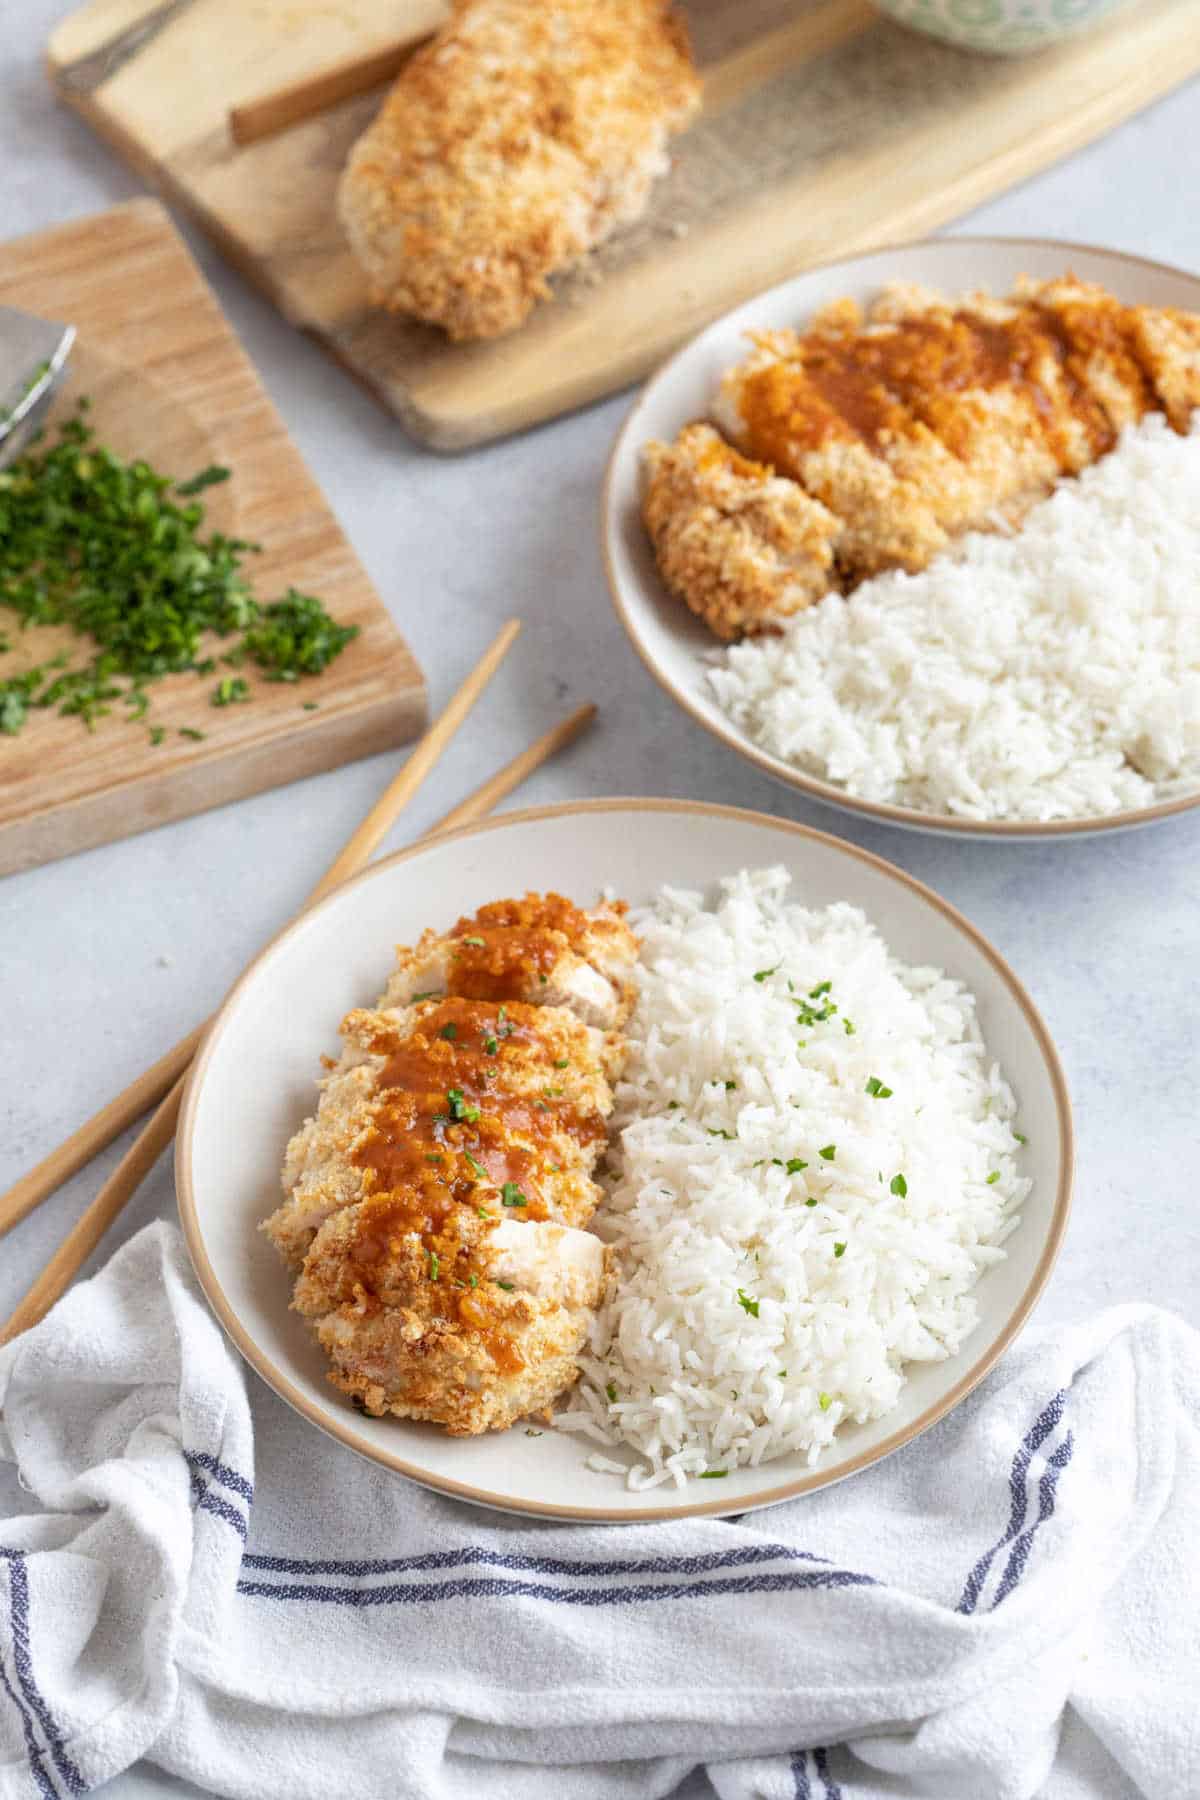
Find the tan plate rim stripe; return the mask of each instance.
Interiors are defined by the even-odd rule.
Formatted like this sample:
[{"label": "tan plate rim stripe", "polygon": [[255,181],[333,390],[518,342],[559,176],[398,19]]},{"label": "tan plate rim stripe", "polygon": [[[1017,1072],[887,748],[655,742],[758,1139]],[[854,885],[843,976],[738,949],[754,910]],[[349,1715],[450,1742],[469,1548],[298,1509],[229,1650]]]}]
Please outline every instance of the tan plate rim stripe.
[{"label": "tan plate rim stripe", "polygon": [[[712,720],[649,654],[641,642],[615,575],[609,541],[617,461],[631,433],[635,416],[648,394],[691,352],[699,337],[721,325],[734,312],[774,294],[773,286],[712,321],[661,365],[639,389],[619,428],[606,464],[600,506],[600,546],[610,598],[632,647],[653,679],[699,726],[782,783],[819,802],[887,824],[938,834],[979,837],[1013,841],[1091,835],[1147,825],[1200,806],[1200,789],[1140,808],[1058,821],[973,820],[862,799],[815,776],[808,776],[752,743],[730,722]],[[799,272],[803,277],[833,269],[845,261],[962,243],[989,248],[1047,248],[1108,258],[1195,282],[1200,289],[1200,276],[1189,269],[1100,245],[1053,238],[956,234],[893,243],[814,265]]]},{"label": "tan plate rim stripe", "polygon": [[[836,850],[910,889],[967,938],[991,965],[1018,1005],[1035,1038],[1050,1075],[1061,1145],[1054,1205],[1046,1242],[1028,1285],[994,1344],[979,1357],[946,1395],[877,1446],[832,1469],[814,1471],[792,1482],[723,1503],[720,1499],[661,1508],[588,1508],[524,1501],[442,1477],[378,1447],[357,1432],[351,1420],[334,1419],[319,1409],[261,1348],[230,1305],[205,1250],[196,1207],[192,1173],[197,1108],[208,1065],[228,1015],[266,957],[320,909],[314,908],[284,929],[249,966],[222,1005],[191,1068],[178,1127],[175,1169],[180,1222],[197,1277],[213,1311],[243,1357],[283,1399],[330,1436],[370,1459],[435,1491],[512,1513],[582,1522],[628,1523],[741,1513],[816,1491],[865,1469],[919,1436],[946,1415],[989,1373],[1025,1325],[1049,1278],[1064,1237],[1070,1212],[1074,1164],[1074,1135],[1071,1105],[1063,1065],[1034,1002],[1006,960],[954,906],[903,870],[831,834],[751,810],[703,802],[613,797],[524,809],[438,836],[435,846],[536,821],[632,811],[679,814],[765,826]],[[382,860],[320,904],[322,909],[333,905],[350,888],[436,847],[423,841]]]}]

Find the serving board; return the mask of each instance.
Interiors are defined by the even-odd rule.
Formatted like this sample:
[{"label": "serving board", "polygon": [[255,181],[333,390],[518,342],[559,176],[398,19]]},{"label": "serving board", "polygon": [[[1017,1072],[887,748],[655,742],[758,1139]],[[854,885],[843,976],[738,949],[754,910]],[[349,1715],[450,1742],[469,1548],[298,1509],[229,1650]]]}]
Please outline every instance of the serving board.
[{"label": "serving board", "polygon": [[[75,718],[34,710],[18,736],[0,736],[0,875],[27,868],[332,767],[413,738],[425,722],[425,693],[421,672],[357,559],[190,255],[159,202],[147,199],[0,246],[0,301],[78,325],[71,377],[74,393],[88,392],[98,440],[183,478],[214,460],[232,468],[231,480],[205,491],[206,526],[242,536],[263,546],[244,566],[260,599],[275,599],[290,586],[320,595],[339,622],[359,625],[360,635],[322,675],[292,684],[265,684],[247,667],[253,700],[217,709],[210,702],[217,676],[177,675],[151,685],[148,718],[131,723],[120,704],[90,732]],[[65,647],[82,662],[90,641],[42,628],[22,634],[0,608],[0,631],[13,647],[0,657],[0,676],[17,674]],[[150,724],[166,728],[160,745],[150,743]],[[203,742],[180,737],[180,727],[204,732]],[[71,411],[72,393],[66,392],[55,410]]]},{"label": "serving board", "polygon": [[375,312],[334,215],[335,184],[349,148],[377,110],[384,90],[351,99],[272,138],[237,149],[228,130],[228,110],[404,34],[419,39],[439,18],[441,0],[264,0],[91,0],[51,37],[48,66],[58,91],[165,194],[189,208],[294,324],[312,332],[423,442],[444,451],[466,448],[559,414],[634,381],[708,321],[755,291],[815,263],[924,233],[1093,139],[1200,69],[1200,36],[1194,0],[1138,0],[1103,26],[1025,61],[974,56],[891,24],[865,0],[696,0],[684,4],[707,89],[702,119],[675,144],[672,173],[657,186],[648,215],[567,277],[520,331],[490,343],[454,347],[436,330]]}]

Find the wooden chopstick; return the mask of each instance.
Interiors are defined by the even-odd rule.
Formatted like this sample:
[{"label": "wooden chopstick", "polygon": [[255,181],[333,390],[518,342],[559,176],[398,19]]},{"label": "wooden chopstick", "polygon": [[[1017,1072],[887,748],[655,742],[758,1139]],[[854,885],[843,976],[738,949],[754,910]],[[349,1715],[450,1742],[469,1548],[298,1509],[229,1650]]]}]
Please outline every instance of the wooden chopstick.
[{"label": "wooden chopstick", "polygon": [[0,1238],[10,1230],[104,1148],[156,1104],[190,1064],[208,1023],[204,1021],[20,1179],[0,1199]]},{"label": "wooden chopstick", "polygon": [[[71,1284],[78,1272],[173,1137],[185,1085],[185,1076],[179,1077],[153,1116],[14,1311],[0,1333],[0,1345],[37,1323]],[[577,737],[596,715],[594,705],[582,706],[510,762],[432,828],[429,836],[481,819],[543,763]],[[323,883],[306,904],[313,905],[324,889]]]},{"label": "wooden chopstick", "polygon": [[[188,1068],[208,1022],[204,1021],[0,1197],[0,1237],[158,1102]],[[304,904],[311,904],[365,863],[470,712],[519,632],[519,621],[509,621],[474,670],[406,760],[402,768]]]},{"label": "wooden chopstick", "polygon": [[228,110],[228,126],[233,142],[241,148],[282,131],[397,76],[414,49],[437,29],[447,14],[442,0],[431,0],[418,7],[403,34],[367,52],[356,54]]}]

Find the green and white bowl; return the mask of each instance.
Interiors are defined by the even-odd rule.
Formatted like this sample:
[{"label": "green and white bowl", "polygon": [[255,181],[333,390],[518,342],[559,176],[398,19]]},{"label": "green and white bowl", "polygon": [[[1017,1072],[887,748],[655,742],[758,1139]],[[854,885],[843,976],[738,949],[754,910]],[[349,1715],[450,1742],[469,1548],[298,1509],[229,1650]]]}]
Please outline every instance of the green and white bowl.
[{"label": "green and white bowl", "polygon": [[1034,52],[1099,22],[1123,4],[1125,0],[874,0],[879,9],[901,23],[959,47],[1000,55],[1019,55]]}]

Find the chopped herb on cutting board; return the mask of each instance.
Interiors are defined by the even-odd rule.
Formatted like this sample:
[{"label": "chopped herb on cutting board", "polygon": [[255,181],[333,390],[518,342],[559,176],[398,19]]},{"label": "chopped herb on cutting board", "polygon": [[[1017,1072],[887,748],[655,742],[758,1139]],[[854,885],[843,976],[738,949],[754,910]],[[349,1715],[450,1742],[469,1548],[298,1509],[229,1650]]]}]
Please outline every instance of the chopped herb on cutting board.
[{"label": "chopped herb on cutting board", "polygon": [[[17,735],[32,708],[51,708],[78,717],[89,728],[119,705],[128,721],[142,718],[150,703],[145,687],[167,674],[191,671],[202,677],[217,670],[216,658],[201,649],[207,633],[233,640],[220,659],[225,668],[256,667],[268,682],[292,682],[323,671],[356,635],[359,627],[338,625],[319,600],[290,588],[283,598],[263,605],[255,598],[241,565],[254,543],[203,530],[205,506],[193,497],[230,476],[216,464],[177,484],[142,461],[126,461],[96,443],[84,399],[50,446],[37,443],[0,473],[0,606],[16,615],[21,625],[66,625],[96,648],[79,664],[66,652],[19,674],[0,678],[0,734]],[[221,675],[209,697],[219,708],[254,697],[244,677]],[[14,647],[13,634],[0,636],[0,656]]]}]

